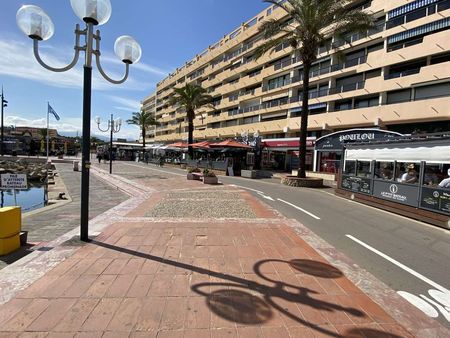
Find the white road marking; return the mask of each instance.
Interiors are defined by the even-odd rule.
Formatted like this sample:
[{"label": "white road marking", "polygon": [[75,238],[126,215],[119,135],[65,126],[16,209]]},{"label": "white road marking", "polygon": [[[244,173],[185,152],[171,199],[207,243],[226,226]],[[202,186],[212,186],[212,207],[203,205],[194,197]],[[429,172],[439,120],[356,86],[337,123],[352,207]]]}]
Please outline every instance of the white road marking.
[{"label": "white road marking", "polygon": [[265,193],[259,190],[254,189],[242,186],[233,184],[229,184],[231,185],[229,186],[236,187],[244,189],[255,192],[259,194],[263,194]]},{"label": "white road marking", "polygon": [[431,305],[421,298],[408,292],[402,291],[398,291],[397,293],[406,300],[414,306],[423,312],[428,316],[432,318],[437,318],[439,315],[438,311]]},{"label": "white road marking", "polygon": [[296,209],[301,211],[306,214],[312,217],[317,220],[320,220],[321,218],[306,210],[289,202],[286,201],[279,198],[277,200],[286,204]]},{"label": "white road marking", "polygon": [[231,185],[229,186],[236,187],[244,189],[255,192],[259,195],[265,199],[273,201],[275,200],[271,197],[267,195],[266,196],[264,192],[258,190],[246,187],[233,184],[229,184]]},{"label": "white road marking", "polygon": [[429,298],[426,296],[421,294],[420,297],[427,301],[431,304],[435,306],[448,322],[450,322],[450,311],[448,311],[445,307]]},{"label": "white road marking", "polygon": [[387,255],[367,244],[351,235],[347,234],[345,236],[378,255],[404,270],[419,279],[437,289],[445,293],[446,294],[450,292],[449,290],[419,273],[405,265]]}]

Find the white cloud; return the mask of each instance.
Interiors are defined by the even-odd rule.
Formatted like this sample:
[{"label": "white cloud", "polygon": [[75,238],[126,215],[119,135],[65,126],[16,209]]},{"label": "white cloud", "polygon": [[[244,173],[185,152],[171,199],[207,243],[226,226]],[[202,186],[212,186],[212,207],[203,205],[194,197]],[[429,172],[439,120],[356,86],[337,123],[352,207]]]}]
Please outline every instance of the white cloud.
[{"label": "white cloud", "polygon": [[131,99],[120,97],[110,95],[106,95],[108,98],[116,103],[120,104],[120,106],[115,106],[114,108],[127,111],[134,112],[139,111],[140,109],[141,104],[139,101]]},{"label": "white cloud", "polygon": [[[31,39],[28,43],[21,41],[10,39],[5,39],[0,37],[0,49],[2,53],[0,60],[0,74],[39,82],[48,85],[61,88],[81,88],[83,83],[83,76],[82,65],[83,55],[80,55],[79,64],[74,68],[66,72],[61,73],[57,73],[47,70],[37,63],[34,57]],[[45,62],[54,67],[62,67],[70,63],[73,56],[73,48],[66,46],[60,48],[56,48],[51,45],[47,44],[41,50],[41,57]],[[147,82],[139,81],[134,77],[130,76],[124,85],[118,86],[108,82],[102,78],[98,71],[94,70],[93,75],[93,89],[98,90],[112,90],[116,89],[127,90],[148,90],[150,86]],[[104,57],[105,64],[104,67],[110,77],[114,79],[118,79],[122,78],[124,70],[123,64],[118,68],[119,61],[111,57]],[[159,77],[163,71],[149,65],[143,64],[135,68],[155,74]],[[133,65],[131,72],[133,72]]]}]

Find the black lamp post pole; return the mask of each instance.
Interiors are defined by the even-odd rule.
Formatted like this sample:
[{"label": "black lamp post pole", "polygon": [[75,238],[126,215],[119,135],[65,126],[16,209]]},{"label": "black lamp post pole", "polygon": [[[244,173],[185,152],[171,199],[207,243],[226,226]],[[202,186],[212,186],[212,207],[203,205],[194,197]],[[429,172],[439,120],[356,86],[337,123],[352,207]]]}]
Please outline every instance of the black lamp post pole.
[{"label": "black lamp post pole", "polygon": [[110,135],[110,145],[109,154],[110,160],[109,173],[112,174],[112,158],[113,150],[112,152],[113,144],[113,137],[114,127],[115,129],[114,123],[113,114],[111,114],[110,127],[111,128]]},{"label": "black lamp post pole", "polygon": [[90,161],[90,156],[91,112],[92,75],[92,52],[93,30],[93,24],[89,22],[87,23],[86,52],[86,56],[84,68],[83,100],[83,119],[82,142],[82,166],[81,189],[81,202],[80,225],[80,237],[81,241],[89,241],[88,229],[89,217],[89,179],[91,162]]},{"label": "black lamp post pole", "polygon": [[2,86],[1,101],[0,99],[1,111],[1,136],[0,155],[3,156],[4,154],[4,106],[5,108],[7,101],[4,99],[3,88]]}]

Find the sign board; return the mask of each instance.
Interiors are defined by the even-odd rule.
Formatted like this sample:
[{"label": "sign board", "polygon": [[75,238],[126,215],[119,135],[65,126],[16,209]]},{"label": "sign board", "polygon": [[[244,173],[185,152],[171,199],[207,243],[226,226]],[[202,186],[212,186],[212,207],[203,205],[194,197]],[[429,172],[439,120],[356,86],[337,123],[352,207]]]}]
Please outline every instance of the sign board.
[{"label": "sign board", "polygon": [[28,189],[27,179],[27,175],[25,174],[2,174],[1,177],[1,189]]},{"label": "sign board", "polygon": [[232,166],[230,166],[227,168],[228,176],[234,176],[234,171]]},{"label": "sign board", "polygon": [[367,194],[371,195],[371,180],[367,178],[350,176],[343,175],[342,180],[341,187],[344,189],[359,193]]},{"label": "sign board", "polygon": [[402,136],[401,134],[393,132],[383,130],[373,129],[352,129],[338,132],[326,135],[317,140],[315,144],[315,150],[320,151],[342,151],[342,147],[344,143],[358,142],[378,140],[387,140],[390,138]]},{"label": "sign board", "polygon": [[373,196],[379,198],[390,201],[415,207],[418,207],[419,186],[415,185],[411,185],[399,183],[391,181],[374,181]]},{"label": "sign board", "polygon": [[434,188],[422,187],[422,194],[420,204],[420,208],[427,209],[450,215],[450,190],[447,190],[438,188]]}]

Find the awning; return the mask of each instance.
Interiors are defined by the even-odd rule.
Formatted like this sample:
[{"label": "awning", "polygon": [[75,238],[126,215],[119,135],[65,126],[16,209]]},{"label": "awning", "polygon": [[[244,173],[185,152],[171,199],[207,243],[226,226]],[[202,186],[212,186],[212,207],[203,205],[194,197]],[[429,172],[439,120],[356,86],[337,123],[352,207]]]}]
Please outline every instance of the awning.
[{"label": "awning", "polygon": [[364,149],[347,149],[345,153],[345,159],[350,160],[371,161],[373,160],[391,162],[395,161],[402,162],[412,162],[425,161],[431,163],[450,163],[450,146],[434,146],[432,147],[411,147]]},{"label": "awning", "polygon": [[206,149],[210,148],[210,143],[206,141],[201,141],[203,142],[199,142],[188,145],[186,146],[190,146],[197,149],[203,149],[207,148]]},{"label": "awning", "polygon": [[235,148],[244,148],[251,149],[252,147],[248,145],[241,143],[231,139],[230,139],[217,143],[213,143],[209,145],[212,147],[216,147]]},{"label": "awning", "polygon": [[[279,140],[272,140],[274,141],[268,140],[264,140],[263,145],[267,148],[294,148],[298,149],[300,145],[300,144],[299,140],[285,140],[287,141]],[[315,141],[311,140],[307,140],[307,147],[313,147]]]}]

